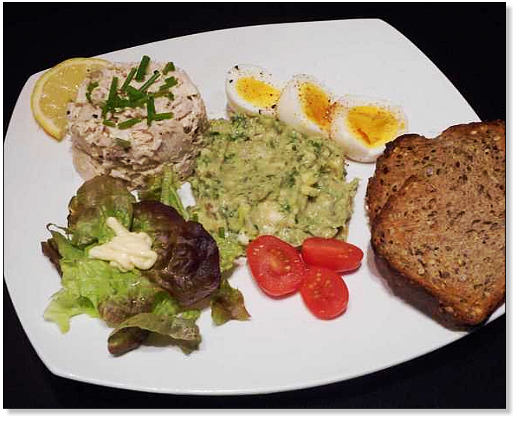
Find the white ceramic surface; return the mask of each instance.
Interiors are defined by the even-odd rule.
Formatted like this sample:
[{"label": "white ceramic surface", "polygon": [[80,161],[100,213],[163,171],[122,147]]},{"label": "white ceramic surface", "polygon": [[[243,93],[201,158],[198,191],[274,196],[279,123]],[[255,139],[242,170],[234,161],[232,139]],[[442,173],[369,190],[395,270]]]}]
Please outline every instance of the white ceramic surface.
[{"label": "white ceramic surface", "polygon": [[[54,142],[38,127],[31,114],[29,100],[33,86],[40,74],[31,76],[22,91],[12,117],[5,142],[4,199],[4,272],[9,292],[23,327],[37,353],[49,370],[60,376],[101,385],[166,393],[189,394],[239,394],[273,392],[314,386],[359,376],[409,360],[459,339],[463,334],[447,330],[392,295],[374,267],[363,200],[368,179],[375,165],[351,163],[347,177],[359,176],[362,180],[355,202],[355,211],[350,230],[350,241],[367,251],[361,270],[346,278],[350,291],[350,306],[344,316],[332,321],[319,321],[311,315],[298,294],[280,301],[267,298],[251,280],[247,266],[240,267],[231,278],[230,283],[241,290],[252,318],[247,322],[232,322],[220,327],[213,326],[209,311],[204,312],[199,323],[203,337],[200,350],[187,357],[177,349],[144,347],[116,359],[107,353],[106,340],[110,330],[97,320],[83,315],[72,319],[70,332],[63,336],[55,325],[44,321],[42,314],[52,294],[59,289],[59,276],[40,250],[40,242],[48,237],[46,223],[66,224],[68,202],[82,182],[73,168],[68,144]],[[478,121],[478,117],[457,90],[423,53],[395,29],[382,21],[369,19],[261,26],[218,31],[167,40],[100,56],[115,61],[138,61],[144,53],[156,60],[173,61],[188,72],[199,88],[211,117],[223,116],[225,108],[224,82],[227,69],[238,63],[256,64],[268,69],[283,81],[298,73],[313,74],[339,95],[349,93],[387,98],[402,106],[410,121],[409,132],[433,135],[453,124]],[[505,313],[504,305],[492,317]]]}]

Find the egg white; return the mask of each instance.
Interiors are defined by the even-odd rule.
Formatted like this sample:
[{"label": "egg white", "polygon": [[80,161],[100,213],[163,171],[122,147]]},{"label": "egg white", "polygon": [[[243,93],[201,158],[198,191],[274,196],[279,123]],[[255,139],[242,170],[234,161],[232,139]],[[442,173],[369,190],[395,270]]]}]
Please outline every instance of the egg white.
[{"label": "egg white", "polygon": [[307,83],[319,88],[325,93],[329,100],[330,106],[333,102],[333,95],[329,89],[313,76],[301,74],[302,75],[295,75],[287,84],[284,88],[281,94],[278,105],[278,116],[281,121],[291,126],[295,129],[310,136],[316,136],[329,137],[328,130],[310,119],[306,113],[300,95],[300,89]]},{"label": "egg white", "polygon": [[281,92],[282,86],[270,72],[263,68],[253,65],[241,64],[232,67],[227,73],[225,87],[228,105],[232,111],[249,115],[257,115],[261,114],[273,116],[277,116],[277,103],[269,107],[264,107],[253,104],[241,95],[237,89],[237,84],[240,79],[247,78],[251,78],[264,83]]},{"label": "egg white", "polygon": [[[387,144],[395,138],[408,130],[408,122],[407,117],[401,107],[383,99],[370,97],[347,95],[340,98],[333,104],[331,112],[331,122],[330,137],[340,145],[349,159],[360,162],[375,162],[378,157],[383,153]],[[371,106],[383,109],[393,115],[399,123],[399,127],[393,139],[389,139],[384,143],[372,146],[367,145],[365,141],[356,133],[352,131],[347,122],[348,114],[351,109],[361,106]]]}]

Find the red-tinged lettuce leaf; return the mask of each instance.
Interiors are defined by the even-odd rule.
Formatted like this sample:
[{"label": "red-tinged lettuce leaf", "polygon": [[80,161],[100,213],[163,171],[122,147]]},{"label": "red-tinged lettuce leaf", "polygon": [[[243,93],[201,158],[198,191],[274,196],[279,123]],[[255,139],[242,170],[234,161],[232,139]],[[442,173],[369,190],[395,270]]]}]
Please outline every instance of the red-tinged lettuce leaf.
[{"label": "red-tinged lettuce leaf", "polygon": [[46,241],[41,242],[41,248],[42,252],[51,262],[54,266],[58,272],[61,277],[62,275],[62,271],[60,266],[60,262],[61,256],[59,253],[57,245],[55,241],[52,238]]},{"label": "red-tinged lettuce leaf", "polygon": [[108,342],[108,349],[111,354],[118,356],[138,348],[147,338],[150,332],[142,329],[139,327],[127,327],[114,331],[110,336]]},{"label": "red-tinged lettuce leaf", "polygon": [[[151,313],[166,316],[174,316],[180,313],[182,310],[179,304],[168,292],[163,290],[158,285],[150,284],[145,291],[140,290],[130,291],[126,295],[114,296],[99,304],[98,308],[101,318],[111,327],[117,327],[127,319],[139,313]],[[150,282],[147,278],[145,282]]]},{"label": "red-tinged lettuce leaf", "polygon": [[149,295],[140,297],[134,292],[130,291],[131,296],[117,296],[109,298],[101,302],[98,306],[98,311],[101,319],[105,321],[109,327],[116,327],[129,318],[137,314],[150,312],[153,305],[153,301]]},{"label": "red-tinged lettuce leaf", "polygon": [[111,216],[115,218],[128,229],[131,224],[134,198],[129,191],[124,181],[107,176],[98,176],[84,183],[78,190],[76,194],[69,203],[68,228],[72,235],[71,241],[74,246],[84,247],[97,241],[101,243],[109,241],[114,235],[113,231],[106,225],[106,219]]},{"label": "red-tinged lettuce leaf", "polygon": [[153,239],[152,249],[158,254],[158,259],[152,269],[142,272],[143,275],[169,292],[183,306],[189,306],[209,296],[219,287],[221,279],[218,248],[216,242],[206,230],[199,223],[192,221],[185,221],[175,209],[156,201],[142,201],[134,205],[134,217],[132,229],[135,232],[145,232]]},{"label": "red-tinged lettuce leaf", "polygon": [[120,355],[136,348],[146,339],[149,333],[153,333],[164,336],[174,344],[178,345],[187,353],[198,349],[201,339],[199,329],[194,320],[175,316],[171,316],[149,313],[141,313],[130,318],[125,321],[110,334],[108,341],[108,349],[111,354],[116,355]]},{"label": "red-tinged lettuce leaf", "polygon": [[235,320],[244,321],[249,319],[250,315],[245,308],[243,296],[239,290],[231,287],[226,279],[224,280],[218,289],[213,294],[211,301],[211,315],[213,320],[216,325],[221,325],[230,320]]}]

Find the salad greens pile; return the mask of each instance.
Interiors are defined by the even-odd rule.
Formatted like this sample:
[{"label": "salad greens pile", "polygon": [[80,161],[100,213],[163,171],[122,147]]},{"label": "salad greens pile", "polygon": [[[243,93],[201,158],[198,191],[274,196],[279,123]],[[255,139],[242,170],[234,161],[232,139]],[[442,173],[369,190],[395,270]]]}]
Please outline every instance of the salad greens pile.
[{"label": "salad greens pile", "polygon": [[[201,341],[201,334],[196,323],[204,307],[210,306],[214,324],[220,325],[230,320],[246,320],[250,317],[245,308],[242,294],[236,289],[232,288],[221,273],[219,252],[216,242],[198,222],[189,219],[189,214],[182,205],[175,188],[177,184],[172,172],[165,171],[159,180],[161,185],[151,183],[146,190],[138,192],[139,201],[129,192],[124,182],[107,176],[99,176],[84,183],[69,203],[68,226],[63,228],[50,224],[48,228],[52,237],[42,244],[42,251],[54,265],[61,276],[62,288],[54,295],[44,314],[45,319],[56,323],[63,333],[69,330],[71,317],[82,313],[101,319],[113,329],[108,339],[108,350],[115,355],[120,355],[144,344],[156,342],[178,346],[187,354],[197,349]],[[122,272],[107,261],[91,258],[88,253],[92,247],[109,242],[115,234],[106,223],[107,217],[114,217],[130,231],[147,233],[152,240],[152,249],[158,254],[158,260],[151,269]]]}]

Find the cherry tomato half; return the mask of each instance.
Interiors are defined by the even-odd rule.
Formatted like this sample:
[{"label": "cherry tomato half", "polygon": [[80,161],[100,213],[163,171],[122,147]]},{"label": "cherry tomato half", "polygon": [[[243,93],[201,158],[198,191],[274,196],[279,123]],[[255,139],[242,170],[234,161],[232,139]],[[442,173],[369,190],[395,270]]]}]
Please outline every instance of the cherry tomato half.
[{"label": "cherry tomato half", "polygon": [[317,318],[324,319],[332,319],[340,315],[346,310],[349,299],[349,291],[342,277],[332,270],[323,267],[309,266],[300,290],[303,300],[308,308]]},{"label": "cherry tomato half", "polygon": [[351,244],[335,239],[328,239],[316,237],[312,237],[305,240],[302,245],[302,256],[304,261],[310,265],[324,267],[339,272],[343,272],[355,270],[360,266],[363,255],[363,251],[359,248]]},{"label": "cherry tomato half", "polygon": [[261,289],[267,294],[274,297],[279,297],[287,295],[297,291],[302,283],[306,269],[306,265],[301,258],[299,253],[295,248],[274,236],[265,235],[257,238],[248,245],[247,252],[248,263],[253,276]]}]

